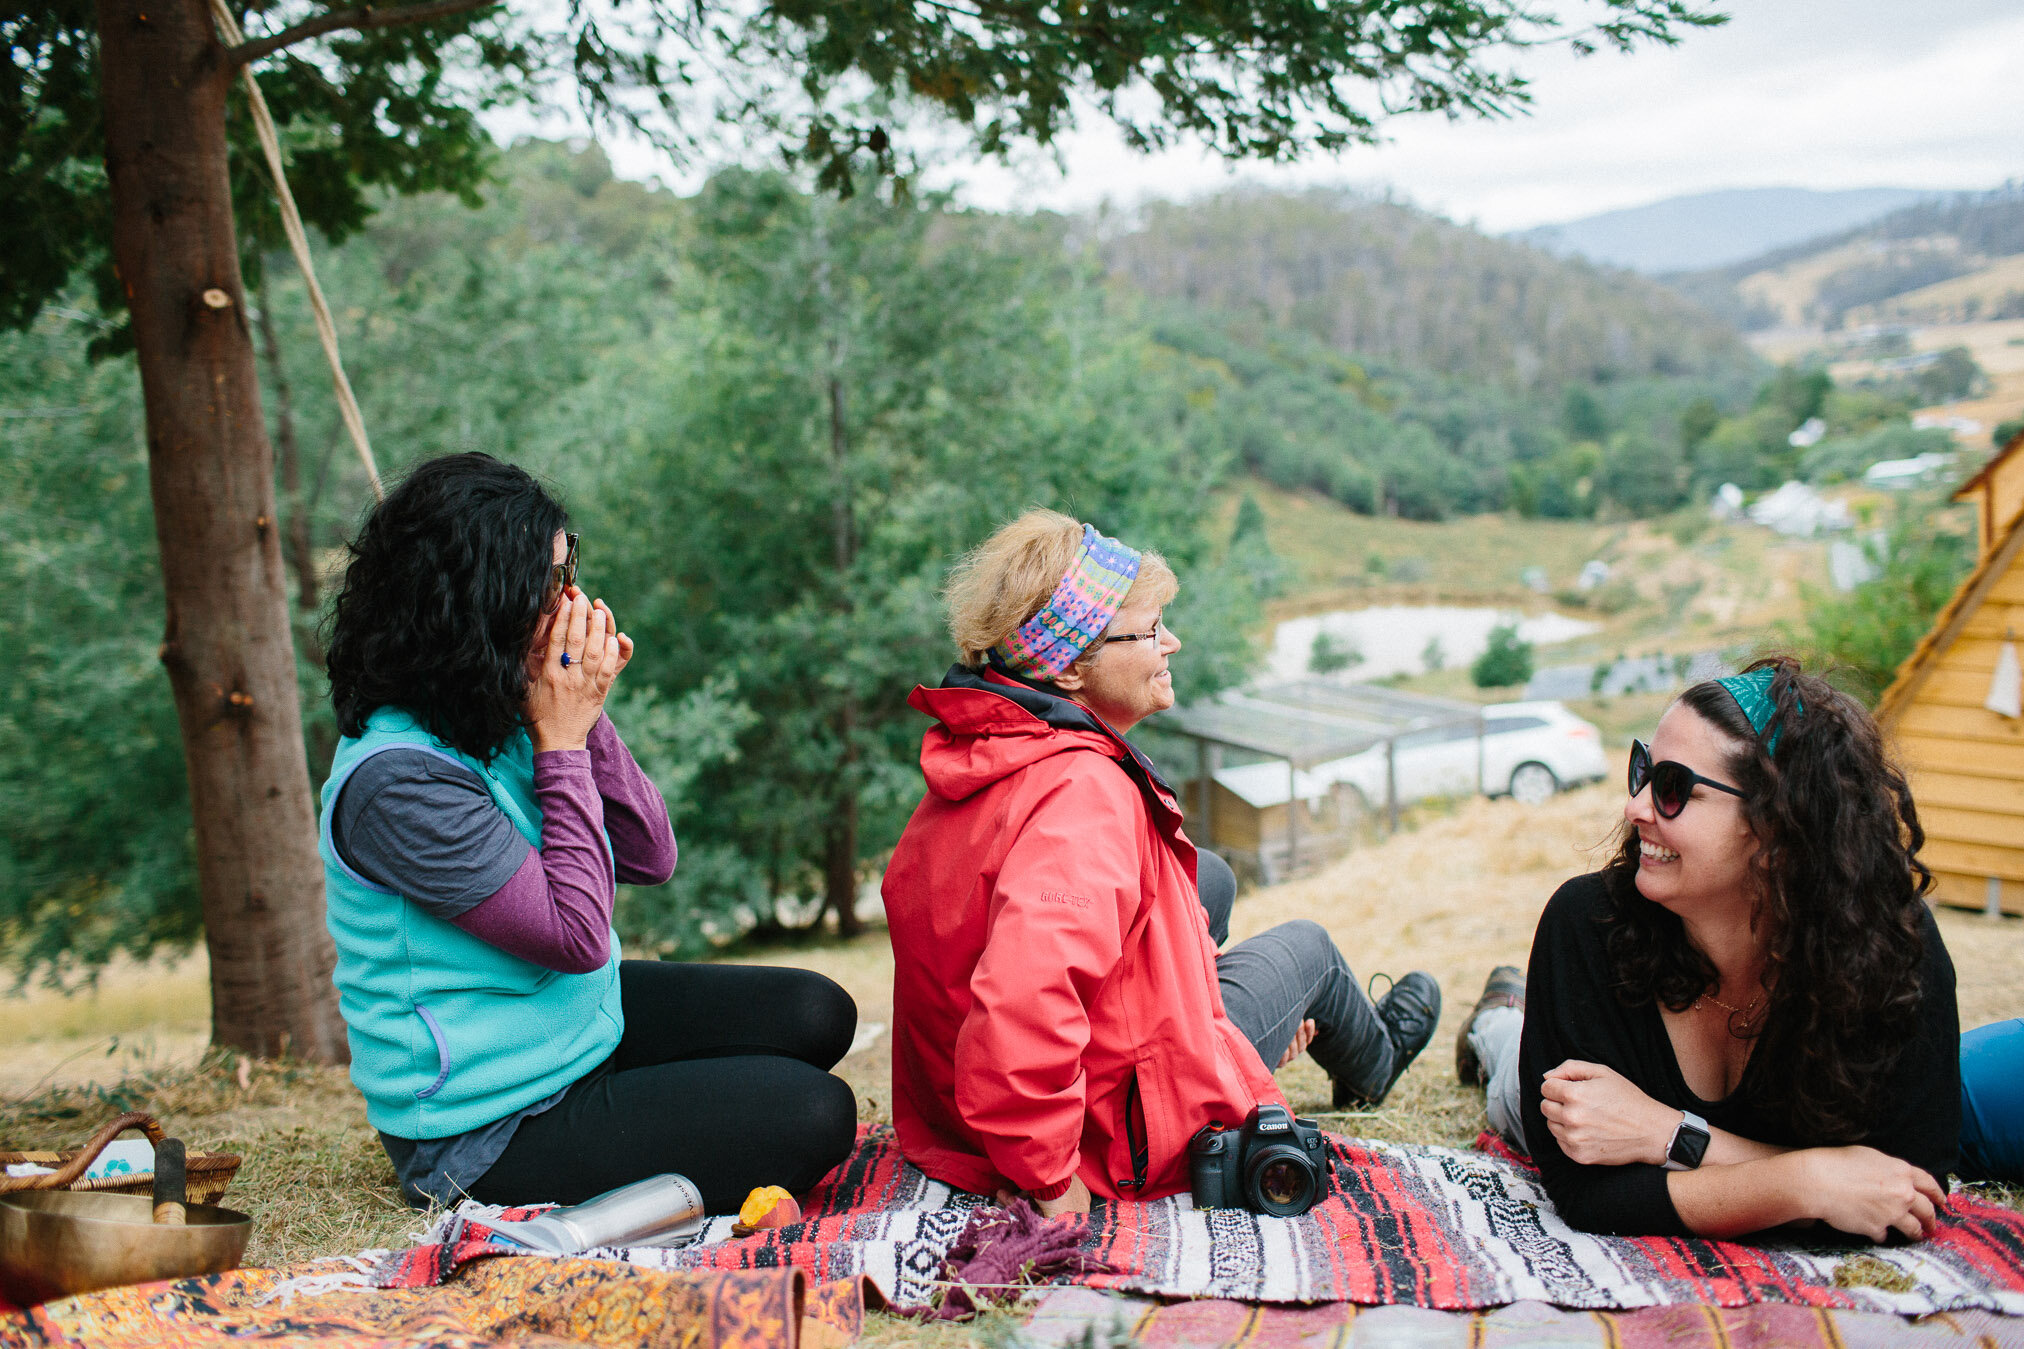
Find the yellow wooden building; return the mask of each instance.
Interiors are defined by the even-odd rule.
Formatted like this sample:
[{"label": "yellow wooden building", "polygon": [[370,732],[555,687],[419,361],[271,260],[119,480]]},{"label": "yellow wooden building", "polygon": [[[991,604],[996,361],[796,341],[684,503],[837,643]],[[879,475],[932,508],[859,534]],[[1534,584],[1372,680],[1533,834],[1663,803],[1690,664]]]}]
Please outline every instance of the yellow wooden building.
[{"label": "yellow wooden building", "polygon": [[1935,874],[1937,900],[1959,906],[2024,914],[2024,719],[1991,708],[2006,701],[2003,686],[2015,677],[2016,644],[2024,641],[2024,435],[2017,436],[1954,496],[1977,508],[1977,564],[1901,668],[1879,703],[1878,718],[1907,768],[1927,841],[1922,857]]}]

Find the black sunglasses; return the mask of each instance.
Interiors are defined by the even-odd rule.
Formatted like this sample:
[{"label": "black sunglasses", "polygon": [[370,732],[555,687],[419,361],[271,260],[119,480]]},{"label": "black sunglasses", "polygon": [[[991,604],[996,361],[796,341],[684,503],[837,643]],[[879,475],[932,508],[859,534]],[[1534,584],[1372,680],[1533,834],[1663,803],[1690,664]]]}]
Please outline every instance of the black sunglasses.
[{"label": "black sunglasses", "polygon": [[543,613],[552,610],[561,594],[575,583],[578,564],[578,534],[570,533],[565,535],[566,543],[566,555],[564,561],[552,566],[542,601]]},{"label": "black sunglasses", "polygon": [[1695,785],[1700,784],[1742,798],[1746,794],[1736,787],[1699,775],[1681,763],[1670,761],[1653,762],[1648,746],[1634,738],[1630,752],[1628,777],[1629,793],[1633,798],[1650,782],[1653,807],[1662,818],[1675,819],[1688,803]]}]

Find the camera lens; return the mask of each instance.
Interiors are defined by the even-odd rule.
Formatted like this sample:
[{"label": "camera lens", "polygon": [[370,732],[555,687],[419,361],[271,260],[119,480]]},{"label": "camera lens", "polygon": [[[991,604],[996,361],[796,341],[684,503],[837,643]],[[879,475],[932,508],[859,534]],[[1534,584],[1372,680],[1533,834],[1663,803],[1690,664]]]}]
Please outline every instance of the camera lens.
[{"label": "camera lens", "polygon": [[1270,1203],[1276,1206],[1289,1206],[1297,1204],[1304,1198],[1309,1188],[1309,1177],[1288,1161],[1277,1161],[1265,1168],[1259,1177],[1260,1194]]},{"label": "camera lens", "polygon": [[1315,1164],[1296,1148],[1282,1144],[1256,1150],[1248,1160],[1246,1180],[1247,1200],[1256,1211],[1275,1216],[1296,1216],[1309,1210],[1319,1196],[1319,1174]]}]

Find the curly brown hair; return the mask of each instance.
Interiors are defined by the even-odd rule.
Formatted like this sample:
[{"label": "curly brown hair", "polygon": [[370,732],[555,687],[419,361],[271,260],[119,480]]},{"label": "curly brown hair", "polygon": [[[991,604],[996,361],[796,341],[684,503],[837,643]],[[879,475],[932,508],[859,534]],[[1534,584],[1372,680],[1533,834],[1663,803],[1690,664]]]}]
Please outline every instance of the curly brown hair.
[{"label": "curly brown hair", "polygon": [[[1890,759],[1876,723],[1862,706],[1787,656],[1773,656],[1748,666],[1775,670],[1770,692],[1777,711],[1759,735],[1728,691],[1712,680],[1689,687],[1678,699],[1732,741],[1725,777],[1743,792],[1742,808],[1760,846],[1753,864],[1760,887],[1752,921],[1766,937],[1769,1008],[1758,1029],[1736,1033],[1762,1035],[1751,1066],[1799,1137],[1829,1144],[1862,1137],[1884,1080],[1917,1029],[1925,897],[1932,875],[1917,855],[1925,839],[1904,774]],[[1611,901],[1602,920],[1619,998],[1630,1007],[1656,1001],[1678,1013],[1715,987],[1717,971],[1687,939],[1681,919],[1636,890],[1640,838],[1626,823],[1618,853],[1604,871]]]}]

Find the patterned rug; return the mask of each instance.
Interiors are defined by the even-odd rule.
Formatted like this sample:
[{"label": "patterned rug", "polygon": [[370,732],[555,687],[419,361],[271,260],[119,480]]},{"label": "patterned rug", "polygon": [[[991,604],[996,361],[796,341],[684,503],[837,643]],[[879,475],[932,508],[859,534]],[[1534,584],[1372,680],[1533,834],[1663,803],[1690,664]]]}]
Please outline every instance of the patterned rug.
[{"label": "patterned rug", "polygon": [[0,1308],[0,1349],[231,1349],[252,1342],[264,1349],[556,1349],[570,1343],[629,1349],[842,1349],[862,1332],[867,1290],[859,1279],[810,1287],[800,1269],[663,1273],[593,1259],[487,1259],[467,1264],[440,1286],[390,1291],[356,1287],[354,1261],[329,1260],[278,1269],[250,1269],[174,1282],[146,1284],[61,1299],[27,1310]]},{"label": "patterned rug", "polygon": [[[1120,1272],[1081,1280],[1092,1286],[1162,1296],[1277,1303],[1351,1302],[1472,1311],[1530,1300],[1576,1309],[1616,1310],[1679,1304],[1726,1307],[1784,1304],[1913,1315],[1978,1309],[2024,1315],[2024,1214],[1958,1195],[1934,1238],[1904,1246],[1788,1241],[1759,1245],[1695,1239],[1598,1237],[1574,1231],[1557,1218],[1532,1168],[1489,1153],[1333,1138],[1338,1168],[1337,1192],[1300,1219],[1265,1218],[1240,1210],[1195,1211],[1185,1195],[1151,1203],[1098,1203],[1084,1251]],[[864,1128],[853,1156],[809,1197],[804,1222],[739,1240],[730,1236],[730,1219],[713,1219],[703,1245],[680,1250],[609,1253],[660,1270],[802,1267],[817,1281],[865,1275],[898,1307],[917,1307],[935,1299],[941,1259],[981,1200],[929,1180],[900,1159],[888,1128]],[[429,1244],[393,1257],[379,1272],[380,1282],[411,1286],[435,1282],[474,1256],[514,1250],[483,1227],[484,1217],[521,1215],[467,1204],[437,1227]]]},{"label": "patterned rug", "polygon": [[1033,1349],[1100,1349],[1129,1345],[1136,1349],[1429,1349],[1887,1349],[2024,1349],[2024,1320],[1984,1311],[1938,1314],[1918,1320],[1882,1314],[1768,1303],[1742,1307],[1671,1306],[1619,1312],[1569,1312],[1531,1301],[1483,1312],[1445,1312],[1405,1306],[1364,1307],[1342,1302],[1303,1307],[1260,1306],[1225,1300],[1166,1301],[1081,1288],[1058,1288],[1044,1293],[1029,1320],[1022,1340]]}]

